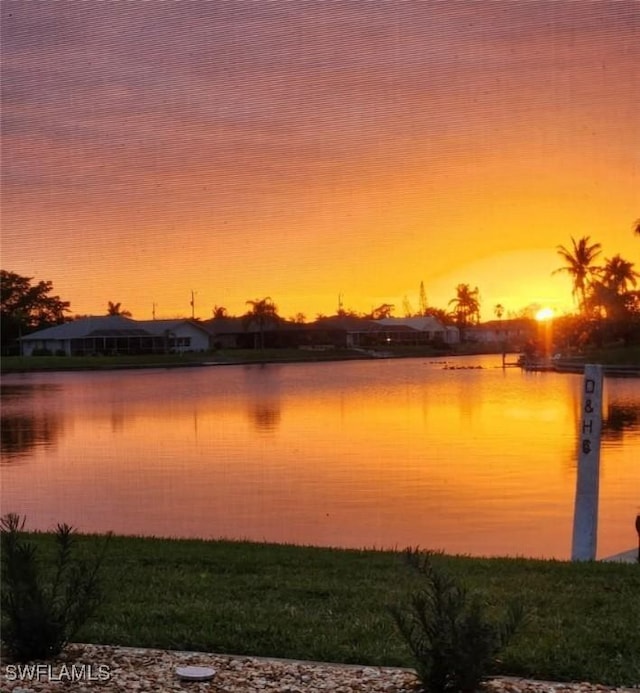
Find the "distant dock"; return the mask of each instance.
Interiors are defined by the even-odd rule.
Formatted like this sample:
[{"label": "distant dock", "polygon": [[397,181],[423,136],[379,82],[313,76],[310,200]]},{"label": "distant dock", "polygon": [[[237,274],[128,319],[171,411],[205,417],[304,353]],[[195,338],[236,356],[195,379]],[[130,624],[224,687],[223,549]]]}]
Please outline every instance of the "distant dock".
[{"label": "distant dock", "polygon": [[[524,360],[518,364],[523,370],[533,372],[549,372],[570,373],[583,374],[585,364],[582,362],[559,359],[560,360]],[[640,377],[640,364],[622,365],[612,365],[604,364],[603,369],[604,375],[610,377]]]}]

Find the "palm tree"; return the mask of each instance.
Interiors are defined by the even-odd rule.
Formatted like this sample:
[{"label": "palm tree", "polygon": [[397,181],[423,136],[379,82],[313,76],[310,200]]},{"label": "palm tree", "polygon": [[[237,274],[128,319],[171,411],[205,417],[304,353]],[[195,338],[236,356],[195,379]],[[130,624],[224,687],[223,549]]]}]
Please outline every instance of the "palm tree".
[{"label": "palm tree", "polygon": [[477,286],[472,290],[468,284],[459,284],[456,288],[456,297],[449,302],[449,305],[453,304],[453,308],[452,313],[455,317],[456,321],[460,326],[464,326],[470,323],[479,323],[480,311],[479,290]]},{"label": "palm tree", "polygon": [[114,303],[109,300],[108,305],[107,316],[116,316],[131,317],[132,315],[131,311],[121,309],[121,302]]},{"label": "palm tree", "polygon": [[598,270],[599,279],[591,283],[589,295],[586,302],[595,313],[617,320],[623,320],[628,310],[627,304],[630,297],[631,288],[637,286],[637,280],[640,276],[634,269],[634,263],[624,260],[619,254],[610,259],[606,259],[606,264]]},{"label": "palm tree", "polygon": [[378,320],[387,318],[391,317],[393,311],[395,307],[393,304],[384,303],[376,308],[372,310],[371,315],[367,316],[374,320]]},{"label": "palm tree", "polygon": [[494,306],[494,313],[499,321],[500,320],[501,320],[504,313],[504,306],[499,303]]},{"label": "palm tree", "polygon": [[637,218],[633,224],[633,231],[635,235],[640,236],[640,218]]},{"label": "palm tree", "polygon": [[590,236],[584,236],[576,243],[575,239],[571,237],[573,247],[570,251],[564,245],[557,246],[557,252],[562,257],[566,264],[552,273],[566,272],[571,276],[573,284],[572,294],[578,301],[580,312],[585,312],[587,286],[598,268],[592,263],[601,251],[601,243],[596,243],[589,246]]},{"label": "palm tree", "polygon": [[245,329],[255,323],[258,328],[260,343],[260,349],[264,350],[264,333],[265,329],[269,324],[273,324],[277,325],[280,321],[277,311],[277,307],[269,296],[264,298],[246,301],[246,304],[251,306],[251,309],[245,314],[244,319]]},{"label": "palm tree", "polygon": [[636,287],[638,278],[640,278],[640,274],[634,270],[634,263],[623,259],[619,254],[610,259],[606,259],[606,263],[600,272],[603,284],[614,291],[618,294],[622,294],[628,292],[632,287]]}]

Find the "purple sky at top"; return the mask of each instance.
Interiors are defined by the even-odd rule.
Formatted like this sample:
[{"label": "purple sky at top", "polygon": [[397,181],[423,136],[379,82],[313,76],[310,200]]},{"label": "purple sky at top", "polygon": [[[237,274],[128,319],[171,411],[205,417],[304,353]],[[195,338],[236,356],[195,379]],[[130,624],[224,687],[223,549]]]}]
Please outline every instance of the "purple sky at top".
[{"label": "purple sky at top", "polygon": [[[454,282],[456,261],[468,266],[488,248],[492,254],[548,249],[553,267],[555,244],[568,242],[569,233],[597,235],[609,254],[638,252],[628,230],[638,212],[640,129],[636,110],[640,99],[640,5],[636,2],[242,2],[142,2],[18,2],[2,2],[3,267],[51,280],[79,312],[98,312],[107,299],[148,306],[155,295],[148,287],[171,272],[177,288],[155,291],[168,312],[176,312],[187,288],[196,283],[206,303],[226,302],[239,311],[245,299],[270,293],[292,310],[330,310],[338,289],[346,290],[363,309],[373,300],[394,299],[439,275]],[[560,214],[527,247],[518,231],[504,233],[518,200],[523,211],[558,208]],[[358,256],[377,273],[379,287],[359,274]],[[598,191],[610,183],[616,191],[609,211]],[[405,284],[399,276],[403,256],[414,261]],[[532,180],[514,184],[528,169]],[[572,205],[554,200],[560,192]],[[320,280],[333,271],[336,282]],[[203,286],[214,275],[219,285]],[[246,260],[261,253],[265,261]]]}]

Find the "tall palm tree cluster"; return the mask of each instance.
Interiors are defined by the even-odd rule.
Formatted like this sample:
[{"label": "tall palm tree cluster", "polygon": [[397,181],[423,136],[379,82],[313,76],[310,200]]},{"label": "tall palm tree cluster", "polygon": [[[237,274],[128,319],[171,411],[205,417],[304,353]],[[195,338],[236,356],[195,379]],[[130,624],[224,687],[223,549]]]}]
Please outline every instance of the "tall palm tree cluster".
[{"label": "tall palm tree cluster", "polygon": [[611,258],[605,258],[604,265],[596,264],[596,259],[601,255],[602,247],[600,243],[590,243],[590,236],[584,236],[577,241],[572,237],[572,247],[558,246],[557,251],[565,264],[553,273],[568,273],[573,283],[573,292],[580,314],[587,317],[622,319],[640,311],[640,292],[634,290],[640,275],[634,268],[634,264],[617,254]]},{"label": "tall palm tree cluster", "polygon": [[458,284],[456,288],[456,297],[448,303],[452,306],[451,315],[457,324],[462,327],[471,324],[478,324],[480,319],[480,296],[478,286],[472,289],[469,284]]}]

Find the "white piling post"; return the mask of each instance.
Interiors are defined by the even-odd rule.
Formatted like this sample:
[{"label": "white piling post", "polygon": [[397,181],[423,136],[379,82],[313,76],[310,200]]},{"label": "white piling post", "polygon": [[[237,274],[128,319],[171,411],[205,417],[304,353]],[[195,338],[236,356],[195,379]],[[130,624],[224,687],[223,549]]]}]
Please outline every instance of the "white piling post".
[{"label": "white piling post", "polygon": [[594,560],[596,556],[598,510],[600,445],[602,422],[602,392],[603,378],[602,365],[585,365],[584,371],[577,475],[572,546],[572,561]]}]

